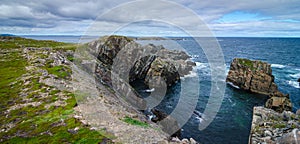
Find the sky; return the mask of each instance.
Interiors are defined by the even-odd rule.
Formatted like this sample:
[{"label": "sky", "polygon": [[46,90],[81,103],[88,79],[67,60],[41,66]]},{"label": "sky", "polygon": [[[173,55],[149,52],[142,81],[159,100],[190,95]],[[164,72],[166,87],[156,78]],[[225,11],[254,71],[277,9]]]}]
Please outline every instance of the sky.
[{"label": "sky", "polygon": [[22,35],[86,35],[93,31],[95,35],[107,35],[113,32],[120,34],[134,36],[189,36],[186,30],[201,33],[207,30],[206,27],[201,26],[200,22],[204,23],[214,36],[221,37],[300,37],[300,0],[254,0],[250,1],[242,0],[180,0],[175,0],[171,2],[158,0],[139,1],[117,0],[25,0],[0,0],[0,33]]}]

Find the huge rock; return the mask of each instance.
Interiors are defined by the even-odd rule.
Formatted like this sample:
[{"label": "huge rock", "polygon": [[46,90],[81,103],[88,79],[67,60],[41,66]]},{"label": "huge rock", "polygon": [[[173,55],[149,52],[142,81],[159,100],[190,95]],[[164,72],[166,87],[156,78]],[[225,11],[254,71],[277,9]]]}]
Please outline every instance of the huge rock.
[{"label": "huge rock", "polygon": [[230,68],[226,81],[244,90],[259,94],[268,95],[270,98],[267,100],[266,105],[267,108],[271,108],[279,112],[281,112],[284,110],[291,110],[291,103],[288,94],[284,94],[279,91],[277,86],[275,82],[274,81],[274,77],[272,73],[271,65],[265,62],[260,61],[256,60],[252,60],[240,58],[235,58],[232,62],[230,66]]},{"label": "huge rock", "polygon": [[244,90],[247,90],[251,92],[258,93],[266,95],[268,95],[277,91],[277,86],[274,82],[274,76],[272,75],[272,71],[270,65],[268,63],[260,61],[253,61],[246,59],[239,58],[235,58],[232,62],[230,66],[230,68],[226,81],[232,83],[240,88]]}]

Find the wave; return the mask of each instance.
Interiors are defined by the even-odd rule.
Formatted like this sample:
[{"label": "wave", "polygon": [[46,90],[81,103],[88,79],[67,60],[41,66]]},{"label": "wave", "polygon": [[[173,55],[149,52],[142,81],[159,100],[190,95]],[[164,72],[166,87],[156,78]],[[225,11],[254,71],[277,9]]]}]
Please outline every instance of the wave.
[{"label": "wave", "polygon": [[290,74],[290,77],[298,79],[299,77],[300,79],[300,73],[295,73],[297,74]]},{"label": "wave", "polygon": [[295,81],[290,81],[292,80],[288,81],[288,84],[296,88],[300,88],[299,82]]},{"label": "wave", "polygon": [[230,82],[228,82],[226,83],[237,89],[241,89],[239,87]]},{"label": "wave", "polygon": [[204,117],[204,114],[196,110],[192,113],[196,116],[194,117],[201,123],[204,119],[205,121]]},{"label": "wave", "polygon": [[149,93],[150,93],[156,90],[154,89],[156,88],[151,88],[153,89],[147,89],[143,91]]},{"label": "wave", "polygon": [[285,65],[277,64],[271,64],[271,67],[277,68],[281,68],[279,69],[284,68],[287,67]]},{"label": "wave", "polygon": [[201,69],[208,68],[209,67],[209,63],[208,63],[194,62],[196,63],[196,69]]},{"label": "wave", "polygon": [[194,66],[192,71],[189,72],[189,74],[185,75],[182,77],[180,78],[183,80],[186,78],[197,77],[198,75],[197,70],[201,70],[205,69],[208,70],[207,67],[208,67],[208,63],[205,63],[195,62],[196,64],[196,66]]}]

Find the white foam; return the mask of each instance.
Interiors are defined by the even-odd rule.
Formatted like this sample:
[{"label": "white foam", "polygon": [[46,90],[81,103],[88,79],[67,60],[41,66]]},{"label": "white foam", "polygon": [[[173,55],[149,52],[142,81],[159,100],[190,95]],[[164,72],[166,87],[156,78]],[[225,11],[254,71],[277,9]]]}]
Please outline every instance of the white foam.
[{"label": "white foam", "polygon": [[285,65],[277,64],[271,64],[271,67],[278,68],[282,68],[287,67]]},{"label": "white foam", "polygon": [[297,78],[296,79],[300,78],[300,73],[295,73],[297,74],[291,74],[289,75],[293,78]]},{"label": "white foam", "polygon": [[237,89],[241,89],[239,87],[230,82],[227,82],[228,84]]},{"label": "white foam", "polygon": [[196,69],[201,69],[208,68],[209,64],[207,63],[195,62],[196,64]]},{"label": "white foam", "polygon": [[288,84],[296,88],[300,88],[299,83],[300,82],[294,81],[290,81],[292,80],[288,81]]},{"label": "white foam", "polygon": [[153,89],[147,89],[144,91],[149,93],[155,91],[155,88],[151,88]]}]

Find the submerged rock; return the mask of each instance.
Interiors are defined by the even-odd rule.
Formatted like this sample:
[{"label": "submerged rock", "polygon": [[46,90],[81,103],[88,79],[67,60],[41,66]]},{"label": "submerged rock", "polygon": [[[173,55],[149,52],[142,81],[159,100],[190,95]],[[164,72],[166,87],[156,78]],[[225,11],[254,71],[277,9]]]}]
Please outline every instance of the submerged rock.
[{"label": "submerged rock", "polygon": [[290,111],[292,106],[288,94],[284,94],[279,91],[277,86],[275,82],[274,81],[274,77],[272,73],[271,65],[265,62],[260,61],[256,60],[251,61],[253,60],[239,58],[235,58],[232,62],[230,66],[230,70],[227,77],[226,81],[244,90],[259,94],[268,95],[270,98],[267,100],[266,105],[267,108],[271,108],[279,112],[281,112],[284,110],[288,110]]}]

